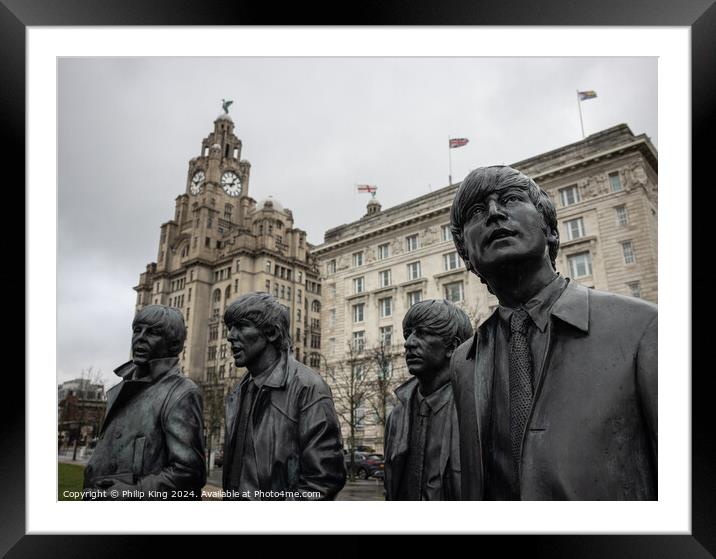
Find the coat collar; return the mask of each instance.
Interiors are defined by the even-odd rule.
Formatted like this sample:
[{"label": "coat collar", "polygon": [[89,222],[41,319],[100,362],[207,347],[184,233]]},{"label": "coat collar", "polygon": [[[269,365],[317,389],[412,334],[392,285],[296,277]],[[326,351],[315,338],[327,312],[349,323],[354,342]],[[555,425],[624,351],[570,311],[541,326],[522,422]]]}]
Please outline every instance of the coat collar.
[{"label": "coat collar", "polygon": [[282,352],[280,359],[272,371],[265,379],[261,385],[270,388],[279,389],[284,388],[287,382],[289,364],[289,360],[296,361],[286,352]]},{"label": "coat collar", "polygon": [[[425,398],[433,414],[441,410],[449,401],[452,394],[450,381]],[[417,378],[412,377],[397,388],[394,392],[399,401],[405,406],[406,410],[410,410],[413,395],[418,391],[419,385]]]},{"label": "coat collar", "polygon": [[115,374],[121,377],[124,381],[141,382],[151,384],[177,365],[179,360],[178,357],[168,357],[151,360],[149,363],[149,373],[143,377],[135,379],[134,374],[137,367],[131,360],[113,370]]},{"label": "coat collar", "polygon": [[556,317],[582,331],[588,334],[589,328],[589,289],[580,285],[573,281],[569,281],[561,296],[557,300],[552,307],[551,314]]}]

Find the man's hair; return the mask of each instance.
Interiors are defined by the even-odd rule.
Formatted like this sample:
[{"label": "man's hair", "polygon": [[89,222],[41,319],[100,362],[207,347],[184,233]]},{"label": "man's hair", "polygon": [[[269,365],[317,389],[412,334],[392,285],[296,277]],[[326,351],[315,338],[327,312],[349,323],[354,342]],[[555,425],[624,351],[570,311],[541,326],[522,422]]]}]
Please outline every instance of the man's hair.
[{"label": "man's hair", "polygon": [[473,329],[468,316],[464,311],[447,300],[425,300],[412,305],[404,317],[402,324],[404,336],[407,340],[410,330],[419,328],[438,336],[442,339],[446,347],[454,349],[473,335]]},{"label": "man's hair", "polygon": [[531,201],[542,217],[544,231],[548,241],[550,259],[553,269],[556,269],[556,259],[559,248],[559,233],[555,208],[547,193],[543,190],[531,179],[519,171],[508,166],[491,166],[473,169],[462,182],[455,196],[450,213],[450,228],[457,251],[465,263],[467,269],[479,275],[470,262],[465,245],[463,229],[474,214],[476,205],[482,202],[485,197],[495,191],[510,187],[516,187],[526,190]]},{"label": "man's hair", "polygon": [[176,356],[182,351],[186,337],[186,329],[183,317],[181,312],[178,308],[161,305],[148,305],[137,311],[133,321],[133,326],[139,323],[145,324],[151,326],[160,325],[162,334],[166,341],[168,349],[172,356]]},{"label": "man's hair", "polygon": [[288,307],[278,302],[276,298],[267,293],[257,292],[252,292],[243,295],[230,304],[224,314],[224,322],[229,329],[241,320],[249,321],[267,338],[275,332],[279,334],[273,343],[278,349],[287,351],[291,349],[292,345],[290,334],[290,316]]}]

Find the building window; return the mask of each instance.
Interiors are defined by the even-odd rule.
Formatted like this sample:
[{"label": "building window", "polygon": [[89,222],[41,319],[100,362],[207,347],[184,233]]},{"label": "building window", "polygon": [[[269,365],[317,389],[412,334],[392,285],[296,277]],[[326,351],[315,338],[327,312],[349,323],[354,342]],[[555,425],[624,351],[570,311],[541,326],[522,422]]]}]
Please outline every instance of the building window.
[{"label": "building window", "polygon": [[356,293],[362,293],[364,290],[364,277],[353,278],[353,292]]},{"label": "building window", "polygon": [[364,303],[360,303],[353,306],[353,322],[358,323],[364,321]]},{"label": "building window", "polygon": [[270,274],[271,272],[272,267],[272,263],[270,260],[266,260],[265,266],[266,272]]},{"label": "building window", "polygon": [[220,359],[222,359],[222,360],[226,358],[226,344],[222,344],[220,347],[219,354]]},{"label": "building window", "polygon": [[620,226],[628,225],[629,221],[628,212],[626,206],[619,206],[614,209],[616,210],[617,224]]},{"label": "building window", "polygon": [[421,301],[422,297],[422,293],[421,289],[416,291],[408,292],[407,295],[408,303],[408,307],[410,307],[415,304]]},{"label": "building window", "polygon": [[329,314],[329,328],[334,328],[336,324],[336,309],[330,309]]},{"label": "building window", "polygon": [[574,240],[582,237],[585,235],[583,222],[583,218],[581,217],[575,219],[569,220],[565,222],[565,226],[568,240]]},{"label": "building window", "polygon": [[329,355],[334,356],[336,351],[336,339],[334,338],[329,338]]},{"label": "building window", "polygon": [[216,303],[220,302],[221,298],[221,292],[219,289],[215,289],[213,293],[213,302]]},{"label": "building window", "polygon": [[636,262],[636,260],[633,246],[632,241],[626,241],[621,243],[623,252],[624,260],[624,264],[632,264]]},{"label": "building window", "polygon": [[380,272],[379,273],[379,281],[380,287],[387,287],[391,285],[391,270],[385,270]]},{"label": "building window", "polygon": [[209,342],[214,341],[218,339],[218,324],[214,324],[209,327]]},{"label": "building window", "polygon": [[278,291],[279,287],[278,284],[274,284],[274,288],[273,293],[274,297],[278,298]]},{"label": "building window", "polygon": [[288,287],[286,289],[286,296],[288,300],[291,300],[291,289],[292,288]]},{"label": "building window", "polygon": [[[302,271],[298,271],[297,274],[297,279],[298,283],[302,283],[302,279],[303,275],[302,276]],[[334,273],[335,271],[335,261],[332,262],[334,262],[333,271]]]},{"label": "building window", "polygon": [[299,304],[302,303],[302,291],[303,290],[299,289],[297,291],[297,301]]},{"label": "building window", "polygon": [[208,216],[207,221],[207,228],[211,229],[213,224],[213,220],[211,216]]},{"label": "building window", "polygon": [[390,317],[392,314],[392,297],[385,298],[379,299],[379,303],[380,315],[381,318]]},{"label": "building window", "polygon": [[580,200],[578,186],[574,185],[559,190],[562,206],[568,206],[579,202]]},{"label": "building window", "polygon": [[613,172],[608,175],[611,188],[612,192],[619,192],[623,190],[623,187],[621,182],[620,177],[618,172]]},{"label": "building window", "polygon": [[335,274],[336,272],[336,260],[335,259],[331,260],[327,263],[327,267],[326,269],[327,275]]},{"label": "building window", "polygon": [[314,312],[320,312],[320,304],[318,300],[313,300],[311,304],[311,310]]},{"label": "building window", "polygon": [[630,282],[626,284],[632,297],[641,298],[641,289],[639,280],[634,282]]},{"label": "building window", "polygon": [[358,332],[353,332],[353,347],[354,351],[359,352],[363,352],[365,343],[364,335],[364,331],[360,331]]},{"label": "building window", "polygon": [[447,271],[458,269],[462,265],[462,261],[456,251],[443,255],[444,268]]},{"label": "building window", "polygon": [[320,349],[320,334],[311,334],[311,338],[310,347],[313,349]]},{"label": "building window", "polygon": [[449,223],[441,227],[442,236],[442,240],[445,241],[452,241],[453,239]]},{"label": "building window", "polygon": [[211,239],[209,237],[205,237],[205,247],[210,248],[211,243]]},{"label": "building window", "polygon": [[415,234],[406,237],[406,250],[409,251],[417,250],[418,246],[418,236],[419,235]]},{"label": "building window", "polygon": [[383,346],[388,346],[392,345],[392,338],[393,326],[386,326],[384,327],[380,327],[380,341]]},{"label": "building window", "polygon": [[389,257],[389,243],[385,243],[378,246],[378,258],[382,260]]},{"label": "building window", "polygon": [[301,309],[297,309],[297,319],[300,324],[301,318]]},{"label": "building window", "polygon": [[[365,364],[353,364],[352,367],[352,372],[354,380],[360,381],[365,378]],[[358,409],[357,411],[357,418],[358,416]],[[360,415],[366,415],[364,413]]]},{"label": "building window", "polygon": [[408,274],[408,280],[413,280],[421,278],[421,271],[420,262],[419,261],[407,264]]},{"label": "building window", "polygon": [[212,361],[216,359],[217,351],[217,347],[215,346],[209,346],[208,351],[207,357],[209,361]]},{"label": "building window", "polygon": [[320,354],[314,352],[310,354],[309,359],[309,363],[311,367],[315,368],[319,368],[320,366]]},{"label": "building window", "polygon": [[358,267],[363,265],[363,252],[356,252],[355,254],[354,252],[352,256],[353,260],[353,265],[354,267]]},{"label": "building window", "polygon": [[191,302],[192,287],[191,289],[191,286],[188,290],[187,302]]},{"label": "building window", "polygon": [[576,278],[588,276],[592,276],[592,261],[590,252],[584,252],[575,254],[568,257],[569,267],[572,277]]},{"label": "building window", "polygon": [[281,285],[280,288],[280,298],[285,298],[285,286]]},{"label": "building window", "polygon": [[271,284],[270,280],[266,280],[265,283],[265,291],[268,293],[270,293]]},{"label": "building window", "polygon": [[225,377],[225,365],[223,364],[219,366],[219,378],[222,379]]},{"label": "building window", "polygon": [[454,302],[458,302],[464,300],[464,294],[463,281],[449,283],[444,285],[444,297],[448,300]]}]

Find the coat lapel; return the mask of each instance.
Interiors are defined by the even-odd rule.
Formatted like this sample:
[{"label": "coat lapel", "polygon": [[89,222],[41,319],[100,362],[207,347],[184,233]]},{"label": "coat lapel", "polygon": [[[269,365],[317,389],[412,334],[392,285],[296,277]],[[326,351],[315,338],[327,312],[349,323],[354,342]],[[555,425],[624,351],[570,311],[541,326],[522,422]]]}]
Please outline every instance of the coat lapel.
[{"label": "coat lapel", "polygon": [[[477,413],[478,441],[480,452],[480,468],[484,473],[484,457],[486,452],[485,443],[489,438],[490,418],[494,371],[495,329],[497,325],[496,312],[480,327],[478,334],[475,363],[474,390],[475,408]],[[485,490],[481,487],[480,494]]]}]

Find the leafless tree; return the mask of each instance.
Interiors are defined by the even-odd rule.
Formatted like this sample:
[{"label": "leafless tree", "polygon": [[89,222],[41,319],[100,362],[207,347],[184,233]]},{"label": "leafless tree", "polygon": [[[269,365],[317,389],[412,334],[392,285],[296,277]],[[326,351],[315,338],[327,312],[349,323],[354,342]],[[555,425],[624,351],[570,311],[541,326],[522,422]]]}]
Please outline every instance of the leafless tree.
[{"label": "leafless tree", "polygon": [[350,463],[348,472],[350,479],[353,479],[355,466],[354,453],[357,438],[356,433],[363,419],[361,412],[373,393],[373,386],[368,370],[369,353],[362,347],[357,347],[348,341],[346,355],[344,359],[330,365],[322,354],[323,375],[330,382],[337,414],[341,423],[349,427],[348,445]]}]

